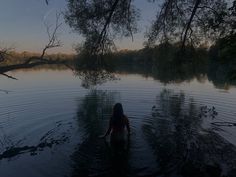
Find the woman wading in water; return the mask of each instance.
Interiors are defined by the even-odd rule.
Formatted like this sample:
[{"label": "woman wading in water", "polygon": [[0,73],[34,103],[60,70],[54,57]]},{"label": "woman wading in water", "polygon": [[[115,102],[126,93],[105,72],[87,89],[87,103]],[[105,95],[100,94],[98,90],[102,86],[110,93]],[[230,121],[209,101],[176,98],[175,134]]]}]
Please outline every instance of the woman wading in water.
[{"label": "woman wading in water", "polygon": [[[129,143],[130,127],[128,118],[124,115],[122,106],[120,103],[116,103],[113,108],[112,116],[110,117],[109,126],[105,134],[99,137],[103,138],[108,137],[106,136],[111,135],[110,138],[110,149],[111,154],[110,158],[111,170],[112,172],[110,176],[119,177],[126,176],[129,172],[128,167],[129,167],[128,163],[129,155]],[[124,130],[127,129],[127,132]],[[127,133],[127,137],[126,139],[126,135]]]},{"label": "woman wading in water", "polygon": [[120,103],[116,103],[113,108],[113,112],[109,122],[109,126],[107,132],[106,131],[105,135],[99,136],[103,138],[104,138],[110,134],[111,134],[110,141],[111,139],[111,145],[114,146],[120,146],[125,145],[125,136],[126,132],[125,131],[125,127],[127,130],[127,134],[129,138],[130,132],[130,127],[128,118],[124,115],[123,110],[122,104]]}]

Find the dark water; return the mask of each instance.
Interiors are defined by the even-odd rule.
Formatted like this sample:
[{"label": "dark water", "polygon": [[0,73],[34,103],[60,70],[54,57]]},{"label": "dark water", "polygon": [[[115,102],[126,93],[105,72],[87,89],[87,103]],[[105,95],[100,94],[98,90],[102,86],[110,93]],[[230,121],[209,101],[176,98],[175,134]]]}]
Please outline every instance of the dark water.
[{"label": "dark water", "polygon": [[[0,79],[0,173],[0,177],[16,177],[20,176],[29,177],[42,177],[109,176],[219,176],[236,176],[236,128],[235,124],[236,110],[236,88],[231,87],[227,90],[215,88],[213,84],[206,79],[200,81],[193,80],[176,84],[165,85],[151,78],[145,78],[139,75],[118,75],[120,80],[107,83],[92,89],[84,89],[79,78],[75,77],[68,71],[42,71],[22,71],[13,73],[19,80],[12,80],[2,77]],[[97,137],[106,131],[113,104],[120,102],[124,105],[124,110],[130,121],[132,134],[122,149],[115,148],[110,145],[109,138],[105,141]]]}]

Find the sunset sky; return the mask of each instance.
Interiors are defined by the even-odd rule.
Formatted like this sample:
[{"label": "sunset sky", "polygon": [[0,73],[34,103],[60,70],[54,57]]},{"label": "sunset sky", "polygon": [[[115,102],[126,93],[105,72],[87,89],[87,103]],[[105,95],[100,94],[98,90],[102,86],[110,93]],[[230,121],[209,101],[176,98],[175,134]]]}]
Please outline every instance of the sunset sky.
[{"label": "sunset sky", "polygon": [[[0,47],[13,47],[17,51],[23,51],[40,52],[48,40],[45,26],[44,25],[45,22],[49,24],[55,24],[55,16],[56,12],[64,11],[66,8],[66,0],[51,0],[48,6],[44,0],[5,0],[1,2],[0,11],[0,22],[1,26],[0,33]],[[118,39],[116,42],[118,49],[137,49],[142,48],[144,40],[144,33],[149,26],[151,21],[155,16],[158,5],[151,3],[147,3],[147,0],[135,0],[135,4],[141,11],[141,18],[139,22],[139,26],[140,32],[134,35],[134,41],[132,42],[131,38],[122,39]],[[83,40],[79,34],[74,33],[64,22],[63,16],[61,20],[63,24],[59,31],[59,37],[63,44],[63,46],[59,48],[51,50],[50,52],[53,53],[59,52],[64,53],[69,53],[74,52],[72,46],[77,43]]]}]

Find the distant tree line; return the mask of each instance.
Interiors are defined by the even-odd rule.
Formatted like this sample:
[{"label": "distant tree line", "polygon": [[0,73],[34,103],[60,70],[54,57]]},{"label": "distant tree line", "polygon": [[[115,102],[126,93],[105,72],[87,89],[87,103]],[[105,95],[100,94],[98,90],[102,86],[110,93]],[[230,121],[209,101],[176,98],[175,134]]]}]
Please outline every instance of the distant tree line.
[{"label": "distant tree line", "polygon": [[[0,67],[3,66],[8,66],[12,64],[18,64],[26,62],[29,58],[36,57],[40,57],[41,53],[37,53],[29,52],[26,51],[22,52],[9,51],[7,56],[6,56],[4,61],[2,62],[0,62]],[[65,61],[65,60],[68,61],[68,62],[73,60],[75,56],[74,54],[67,54],[61,53],[57,53],[55,54],[47,54],[46,56],[49,60]]]}]

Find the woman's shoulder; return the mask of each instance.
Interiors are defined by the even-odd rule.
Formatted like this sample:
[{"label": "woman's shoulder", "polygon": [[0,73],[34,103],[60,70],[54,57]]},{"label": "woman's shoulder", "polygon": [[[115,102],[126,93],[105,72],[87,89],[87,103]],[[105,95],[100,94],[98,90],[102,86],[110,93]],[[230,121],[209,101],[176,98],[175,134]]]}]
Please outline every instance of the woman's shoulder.
[{"label": "woman's shoulder", "polygon": [[125,115],[122,116],[127,119],[129,118]]},{"label": "woman's shoulder", "polygon": [[128,117],[125,115],[123,115],[124,120],[127,121],[128,121]]}]

